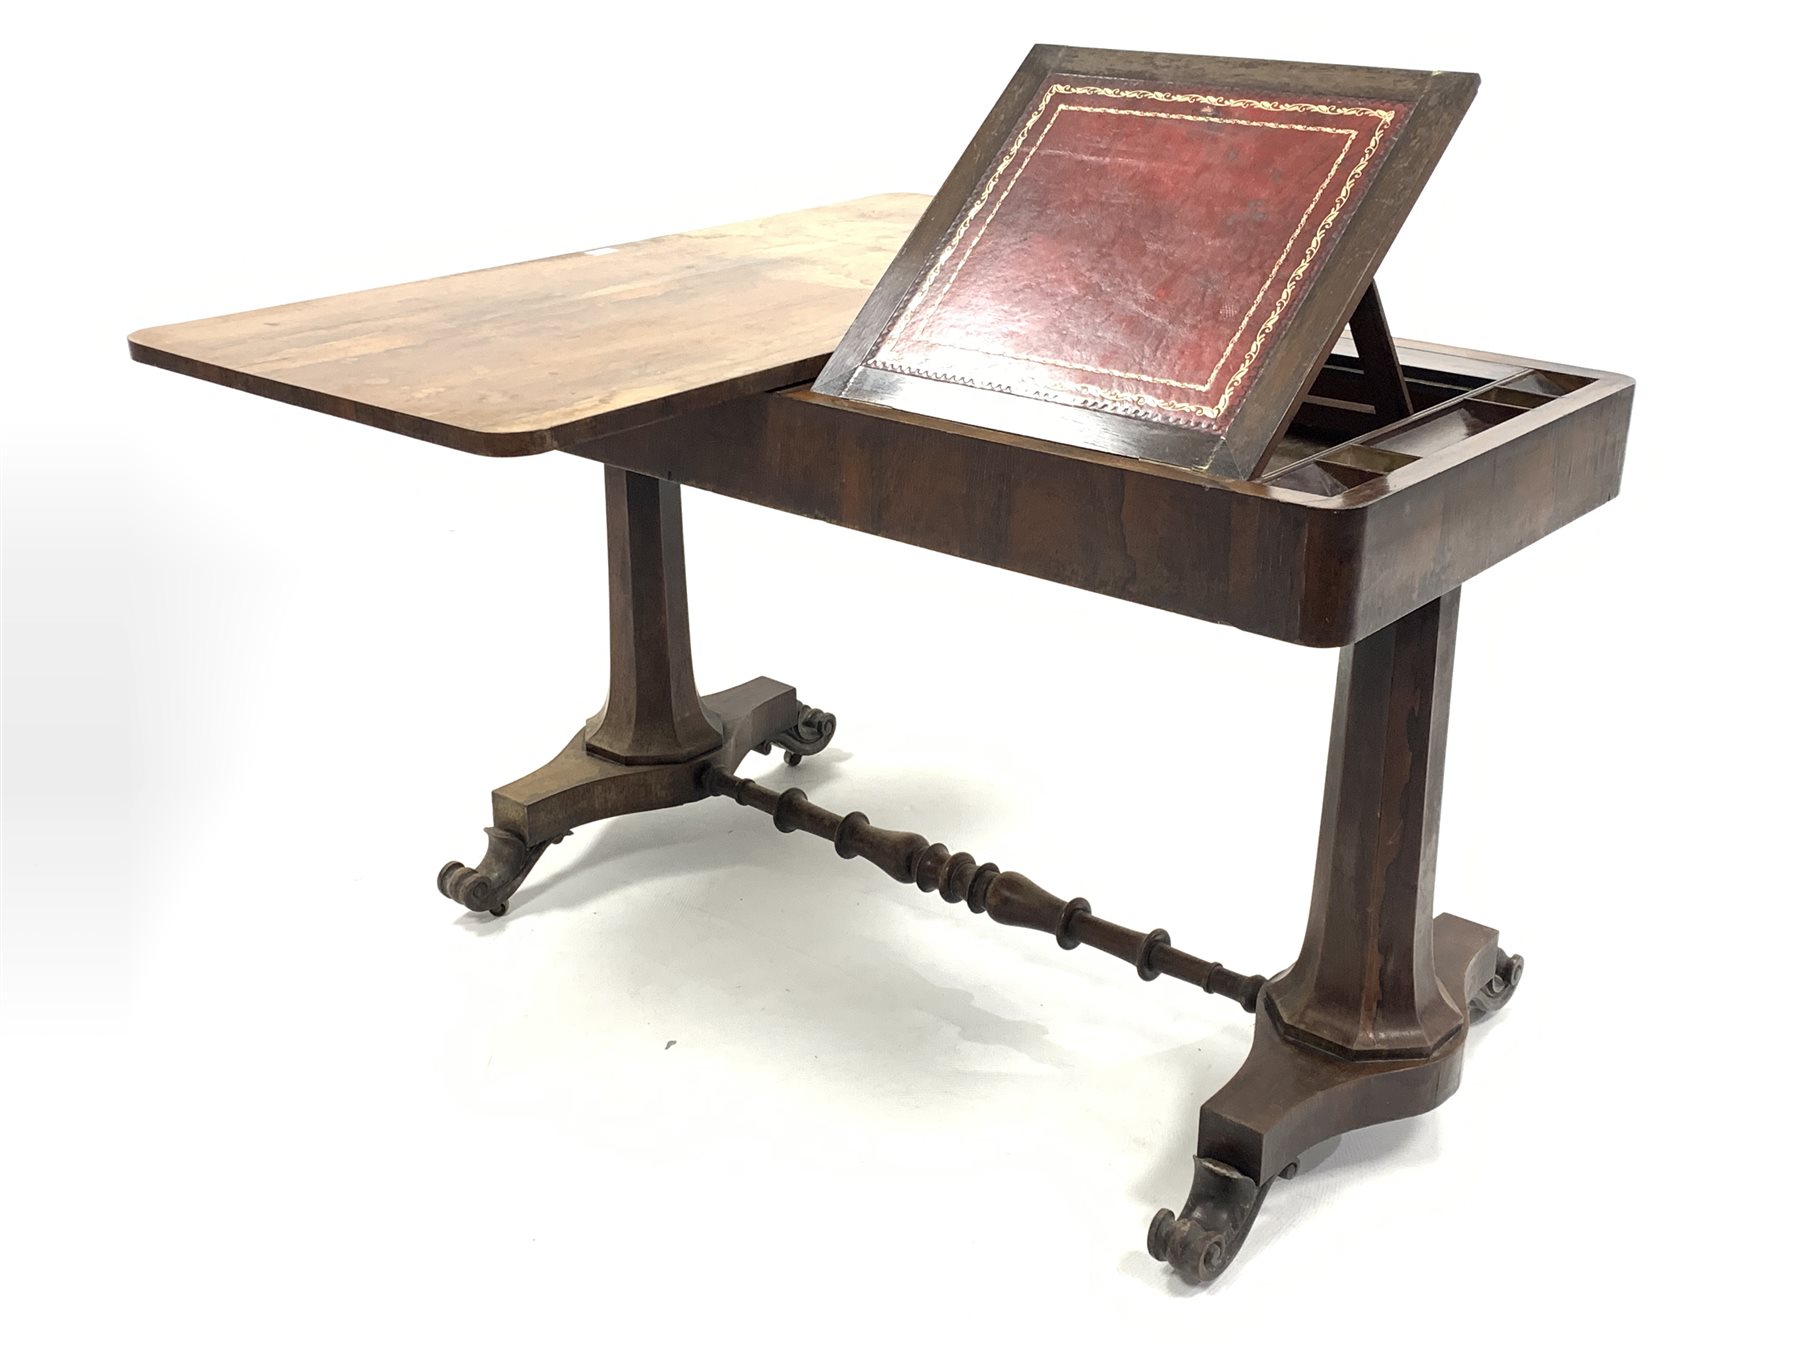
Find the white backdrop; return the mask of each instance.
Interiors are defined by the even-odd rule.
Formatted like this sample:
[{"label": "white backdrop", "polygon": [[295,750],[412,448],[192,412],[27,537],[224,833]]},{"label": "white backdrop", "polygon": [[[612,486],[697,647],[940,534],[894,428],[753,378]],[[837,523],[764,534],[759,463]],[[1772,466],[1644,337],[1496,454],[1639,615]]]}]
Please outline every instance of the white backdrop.
[{"label": "white backdrop", "polygon": [[[1711,5],[1703,31],[1672,31],[1625,7],[912,5],[630,12],[607,6],[363,4],[40,6],[9,21],[4,61],[5,887],[0,943],[0,1336],[13,1345],[760,1344],[1109,1344],[1526,1339],[1559,1331],[1663,1343],[1756,1316],[1790,1207],[1776,1035],[1793,937],[1794,705],[1786,347],[1795,301],[1785,241],[1790,169],[1774,13]],[[1474,1037],[1462,1091],[1433,1116],[1360,1133],[1273,1196],[1230,1275],[1195,1294],[1142,1252],[1149,1215],[1185,1195],[1196,1109],[1242,1056],[1249,1021],[1223,1002],[968,916],[720,802],[588,828],[550,854],[506,921],[463,917],[432,885],[444,859],[478,857],[489,789],[546,759],[605,693],[601,471],[567,456],[488,462],[129,364],[129,329],[545,255],[887,190],[933,191],[1032,41],[1481,71],[1485,87],[1380,276],[1399,334],[1626,371],[1641,380],[1623,497],[1466,587],[1437,893],[1529,959],[1520,997]],[[1278,970],[1297,946],[1309,888],[1335,659],[692,492],[686,497],[696,664],[703,687],[768,673],[841,717],[837,746],[791,775],[827,804],[969,849],[1240,969]]]}]

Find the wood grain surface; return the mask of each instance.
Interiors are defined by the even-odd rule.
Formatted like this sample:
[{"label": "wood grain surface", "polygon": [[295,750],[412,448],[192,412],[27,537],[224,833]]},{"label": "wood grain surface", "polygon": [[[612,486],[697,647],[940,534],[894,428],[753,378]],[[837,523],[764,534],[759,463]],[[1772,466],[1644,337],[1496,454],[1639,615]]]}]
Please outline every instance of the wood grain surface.
[{"label": "wood grain surface", "polygon": [[135,332],[128,341],[139,361],[474,453],[506,457],[552,450],[717,402],[808,380],[815,376],[928,203],[923,195],[891,194],[595,250]]},{"label": "wood grain surface", "polygon": [[579,446],[572,452],[603,463],[978,562],[1307,646],[1346,647],[1401,618],[1617,495],[1634,384],[1622,375],[1422,343],[1400,342],[1397,351],[1416,391],[1456,370],[1505,379],[1523,370],[1561,392],[1496,423],[1461,416],[1487,384],[1417,415],[1443,427],[1442,437],[1328,497],[1285,485],[1227,479],[1155,462],[832,399],[804,388],[746,398]]}]

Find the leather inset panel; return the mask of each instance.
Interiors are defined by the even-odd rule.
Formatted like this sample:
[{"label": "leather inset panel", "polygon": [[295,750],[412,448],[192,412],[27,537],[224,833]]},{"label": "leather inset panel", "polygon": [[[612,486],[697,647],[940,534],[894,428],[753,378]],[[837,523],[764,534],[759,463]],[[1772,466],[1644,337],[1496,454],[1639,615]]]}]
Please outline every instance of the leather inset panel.
[{"label": "leather inset panel", "polygon": [[1403,102],[1115,82],[1055,73],[1047,78],[877,342],[865,364],[878,369],[1223,433],[1258,373],[1259,364],[1324,262],[1409,111]]}]

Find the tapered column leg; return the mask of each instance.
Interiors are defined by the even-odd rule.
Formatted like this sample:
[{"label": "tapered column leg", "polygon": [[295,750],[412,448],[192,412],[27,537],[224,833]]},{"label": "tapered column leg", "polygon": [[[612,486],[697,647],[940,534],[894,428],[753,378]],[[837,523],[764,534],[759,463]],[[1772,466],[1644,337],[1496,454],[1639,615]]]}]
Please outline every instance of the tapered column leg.
[{"label": "tapered column leg", "polygon": [[1311,911],[1300,955],[1268,988],[1272,1016],[1287,1038],[1346,1058],[1423,1058],[1447,1043],[1464,1026],[1465,1004],[1440,985],[1433,947],[1433,891],[1452,665],[1460,593],[1453,591],[1344,651],[1340,663]]},{"label": "tapered column leg", "polygon": [[1517,982],[1523,962],[1499,951],[1495,931],[1448,914],[1433,916],[1433,886],[1458,594],[1454,591],[1343,651],[1340,662],[1312,905],[1299,957],[1265,987],[1247,1063],[1201,1110],[1194,1187],[1180,1215],[1164,1209],[1152,1224],[1149,1250],[1193,1279],[1211,1279],[1234,1257],[1272,1182],[1306,1149],[1347,1130],[1429,1111],[1457,1088],[1470,1013],[1498,1007]]},{"label": "tapered column leg", "polygon": [[605,469],[609,578],[611,682],[606,706],[586,735],[586,744],[598,754],[625,764],[673,763],[691,760],[721,746],[721,731],[699,698],[692,667],[679,484],[609,467]]},{"label": "tapered column leg", "polygon": [[500,915],[544,850],[579,825],[608,817],[684,804],[705,797],[699,774],[708,764],[733,770],[750,751],[782,745],[793,762],[826,746],[835,730],[835,717],[800,704],[791,686],[761,678],[704,698],[698,694],[692,668],[679,485],[608,466],[606,474],[611,680],[606,706],[545,766],[495,791],[487,854],[475,868],[454,861],[439,871],[440,892],[471,909]]}]

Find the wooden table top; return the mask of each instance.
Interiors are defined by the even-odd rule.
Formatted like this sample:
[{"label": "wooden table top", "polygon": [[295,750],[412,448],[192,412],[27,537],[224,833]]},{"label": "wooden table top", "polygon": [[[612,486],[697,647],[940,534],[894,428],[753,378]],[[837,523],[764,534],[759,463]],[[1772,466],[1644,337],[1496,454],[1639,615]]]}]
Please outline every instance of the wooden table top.
[{"label": "wooden table top", "polygon": [[920,195],[890,194],[585,252],[135,332],[128,341],[139,361],[474,453],[504,457],[560,449],[676,413],[813,379],[930,200]]}]

